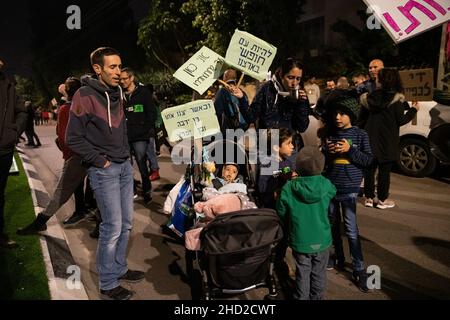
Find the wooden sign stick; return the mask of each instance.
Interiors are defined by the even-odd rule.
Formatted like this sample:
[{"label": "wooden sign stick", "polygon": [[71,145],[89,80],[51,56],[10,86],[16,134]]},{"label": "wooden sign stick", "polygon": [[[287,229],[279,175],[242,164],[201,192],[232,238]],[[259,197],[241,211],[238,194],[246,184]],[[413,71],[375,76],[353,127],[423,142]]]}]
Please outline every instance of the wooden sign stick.
[{"label": "wooden sign stick", "polygon": [[237,85],[238,89],[239,88],[242,82],[245,75],[246,74],[242,72],[241,76]]}]

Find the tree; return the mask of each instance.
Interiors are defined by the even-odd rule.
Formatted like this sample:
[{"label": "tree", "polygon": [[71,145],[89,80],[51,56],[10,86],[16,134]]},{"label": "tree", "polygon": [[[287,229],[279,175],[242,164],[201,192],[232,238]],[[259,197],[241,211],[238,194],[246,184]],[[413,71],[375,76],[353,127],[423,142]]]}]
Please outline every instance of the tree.
[{"label": "tree", "polygon": [[[278,47],[277,59],[296,55],[301,46],[301,42],[292,39],[292,32],[297,32],[296,22],[301,12],[301,8],[305,0],[288,0],[282,1],[260,0],[183,0],[173,1],[151,0],[151,8],[147,17],[141,22],[139,30],[139,43],[153,60],[158,62],[169,70],[174,71],[197,50],[204,45],[224,56],[230,40],[236,28],[250,33]],[[298,33],[295,38],[301,38]]]},{"label": "tree", "polygon": [[38,89],[34,80],[29,78],[22,77],[18,75],[15,75],[16,87],[18,94],[22,97],[24,101],[30,100],[33,105],[39,106],[46,105],[48,100],[46,96],[42,92],[42,91]]},{"label": "tree", "polygon": [[[305,0],[287,0],[283,1],[261,0],[189,0],[183,3],[182,12],[195,15],[193,22],[193,26],[201,31],[206,38],[199,45],[206,45],[220,54],[225,55],[230,40],[236,28],[250,33],[276,46],[278,50],[277,57],[278,61],[288,56],[293,56],[297,54],[301,48],[300,35],[298,31],[296,22],[302,12],[302,6]],[[296,34],[295,38],[291,35]]]},{"label": "tree", "polygon": [[151,0],[150,10],[147,17],[140,22],[138,33],[138,43],[145,51],[148,57],[153,61],[158,63],[171,72],[175,70],[188,59],[195,49],[196,42],[200,40],[200,33],[193,29],[191,22],[192,16],[188,14],[181,14],[180,11],[182,6],[185,1],[179,0],[173,1],[155,0]]}]

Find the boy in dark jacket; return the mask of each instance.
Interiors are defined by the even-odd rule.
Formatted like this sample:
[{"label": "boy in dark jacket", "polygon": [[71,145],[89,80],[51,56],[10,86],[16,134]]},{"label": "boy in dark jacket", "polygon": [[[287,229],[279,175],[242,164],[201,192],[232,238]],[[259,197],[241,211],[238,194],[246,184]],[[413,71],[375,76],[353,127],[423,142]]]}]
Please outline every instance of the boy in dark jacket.
[{"label": "boy in dark jacket", "polygon": [[329,256],[328,249],[332,243],[331,230],[327,213],[330,201],[336,195],[336,189],[330,181],[321,175],[325,161],[324,155],[315,146],[305,146],[298,154],[296,160],[296,171],[300,176],[286,183],[282,190],[280,198],[277,203],[277,211],[288,233],[289,245],[292,249],[296,265],[296,290],[293,298],[304,300],[323,300],[326,287],[326,268]]},{"label": "boy in dark jacket", "polygon": [[[294,152],[293,133],[289,128],[281,128],[279,129],[271,129],[267,131],[267,135],[266,142],[269,149],[269,155],[260,155],[260,160],[258,184],[258,189],[260,197],[260,203],[263,207],[275,209],[281,190],[285,183],[290,180],[294,172],[295,167],[290,158]],[[287,247],[286,236],[278,245],[275,262],[275,269],[280,283],[282,287],[287,288],[289,279],[289,269],[284,260]],[[278,137],[275,136],[278,132]]]},{"label": "boy in dark jacket", "polygon": [[[275,209],[276,202],[281,189],[285,183],[290,177],[295,168],[290,159],[294,151],[293,138],[293,132],[287,128],[281,128],[279,129],[272,129],[267,131],[267,141],[268,147],[272,149],[269,155],[260,155],[260,161],[258,185],[261,200],[263,207]],[[272,138],[274,130],[278,130],[279,136],[279,140],[272,145]],[[276,170],[268,172],[270,167],[276,168]]]},{"label": "boy in dark jacket", "polygon": [[367,276],[364,264],[356,216],[357,197],[363,176],[363,169],[369,166],[372,161],[372,154],[367,133],[352,124],[356,119],[359,108],[357,100],[351,95],[343,94],[327,102],[326,109],[334,115],[334,127],[328,128],[329,132],[326,145],[324,149],[327,161],[325,176],[331,180],[337,189],[336,197],[331,201],[329,209],[329,217],[332,228],[333,241],[336,257],[330,261],[328,268],[332,269],[336,260],[339,267],[344,268],[345,259],[340,231],[341,219],[341,212],[345,223],[345,231],[348,239],[352,261],[354,279],[361,291],[367,292]]}]

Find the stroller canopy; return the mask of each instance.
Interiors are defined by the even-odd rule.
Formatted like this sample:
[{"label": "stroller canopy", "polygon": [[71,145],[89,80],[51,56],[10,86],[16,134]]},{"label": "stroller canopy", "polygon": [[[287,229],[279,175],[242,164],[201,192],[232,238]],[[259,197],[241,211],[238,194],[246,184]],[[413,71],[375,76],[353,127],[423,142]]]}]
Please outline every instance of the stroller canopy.
[{"label": "stroller canopy", "polygon": [[271,209],[252,209],[224,214],[218,216],[203,229],[200,237],[203,249],[208,255],[243,252],[276,243],[282,238],[283,234],[279,219],[275,211]]}]

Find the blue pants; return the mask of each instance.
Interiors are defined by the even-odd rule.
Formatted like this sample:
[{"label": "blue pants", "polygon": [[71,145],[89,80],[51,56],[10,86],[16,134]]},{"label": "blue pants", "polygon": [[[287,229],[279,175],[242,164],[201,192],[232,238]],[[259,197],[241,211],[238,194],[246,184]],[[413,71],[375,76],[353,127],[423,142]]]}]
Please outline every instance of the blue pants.
[{"label": "blue pants", "polygon": [[152,137],[150,137],[146,152],[148,159],[150,162],[151,169],[152,171],[156,171],[159,170],[159,167],[156,152],[156,148],[155,139]]},{"label": "blue pants", "polygon": [[147,157],[148,141],[137,141],[131,143],[132,147],[134,151],[137,164],[140,172],[142,184],[142,189],[143,193],[150,193],[152,188],[150,179],[149,178],[149,170],[147,164]]},{"label": "blue pants", "polygon": [[98,242],[97,255],[97,269],[99,276],[99,287],[103,290],[109,290],[119,286],[119,282],[118,278],[127,272],[126,252],[130,233],[132,226],[132,216],[134,211],[133,204],[133,170],[129,161],[122,163],[116,163],[112,162],[108,168],[101,168],[93,167],[89,168],[88,172],[92,188],[94,192],[101,215],[102,221],[100,225],[100,234]]},{"label": "blue pants", "polygon": [[345,261],[342,238],[341,237],[341,212],[343,217],[345,226],[345,232],[348,239],[353,269],[355,271],[365,270],[362,251],[357,223],[356,213],[357,193],[353,194],[346,194],[336,195],[336,197],[331,200],[329,208],[329,218],[332,231],[333,243],[337,260],[341,262]]},{"label": "blue pants", "polygon": [[325,295],[327,279],[326,271],[329,255],[329,250],[317,253],[309,254],[300,253],[292,251],[296,266],[296,290],[293,297],[298,300],[323,300]]}]

